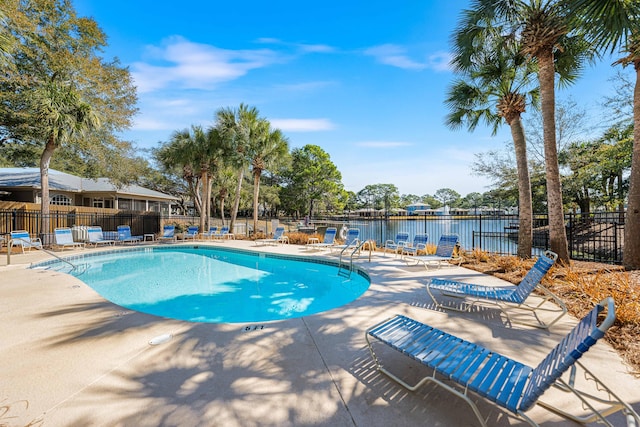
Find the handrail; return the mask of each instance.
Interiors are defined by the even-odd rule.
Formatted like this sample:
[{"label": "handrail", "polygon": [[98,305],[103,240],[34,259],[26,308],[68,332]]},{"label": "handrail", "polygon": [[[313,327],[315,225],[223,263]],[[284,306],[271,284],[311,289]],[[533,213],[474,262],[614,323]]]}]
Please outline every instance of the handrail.
[{"label": "handrail", "polygon": [[[367,243],[371,241],[369,240],[365,240],[367,241],[362,241],[357,245],[356,246],[351,253],[350,258],[348,272],[349,270],[348,277],[350,277],[351,273],[353,270],[353,258],[356,252],[362,251],[361,250],[361,248]],[[351,246],[344,246],[346,247],[342,249],[340,253],[339,262],[339,268],[338,275],[342,269],[342,259],[343,253]],[[370,250],[370,257],[371,255],[371,249]],[[368,246],[371,248],[371,244]]]},{"label": "handrail", "polygon": [[8,240],[7,253],[7,265],[11,265],[10,264],[11,249],[14,241],[21,241],[29,245],[28,248],[35,248],[44,252],[64,263],[69,264],[73,270],[77,270],[77,266],[67,260],[62,258],[56,254],[50,251],[45,249],[41,245],[39,246],[33,245],[30,241],[20,238],[12,238]]}]

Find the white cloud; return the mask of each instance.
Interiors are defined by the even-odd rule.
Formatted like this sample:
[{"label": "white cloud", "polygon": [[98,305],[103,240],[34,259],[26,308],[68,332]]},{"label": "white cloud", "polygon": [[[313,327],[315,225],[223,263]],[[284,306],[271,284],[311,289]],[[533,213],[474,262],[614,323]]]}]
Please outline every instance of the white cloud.
[{"label": "white cloud", "polygon": [[324,131],[335,129],[335,125],[328,119],[271,119],[269,120],[273,127],[281,129],[282,131],[295,132]]},{"label": "white cloud", "polygon": [[357,146],[375,148],[395,148],[399,147],[410,146],[414,144],[408,142],[394,141],[364,141],[356,143]]},{"label": "white cloud", "polygon": [[161,46],[148,46],[147,51],[148,61],[133,63],[131,67],[133,76],[139,91],[143,93],[157,90],[172,86],[190,89],[211,89],[219,83],[236,79],[244,75],[250,70],[265,67],[282,60],[279,54],[269,49],[247,50],[233,50],[223,49],[210,45],[191,42],[180,36],[175,36],[164,40]]},{"label": "white cloud", "polygon": [[428,56],[423,62],[414,60],[410,57],[406,48],[398,45],[390,44],[384,44],[369,48],[364,51],[365,55],[372,56],[380,63],[404,69],[415,70],[432,69],[438,71],[447,71],[451,69],[450,61],[452,56],[446,52],[437,52]]}]

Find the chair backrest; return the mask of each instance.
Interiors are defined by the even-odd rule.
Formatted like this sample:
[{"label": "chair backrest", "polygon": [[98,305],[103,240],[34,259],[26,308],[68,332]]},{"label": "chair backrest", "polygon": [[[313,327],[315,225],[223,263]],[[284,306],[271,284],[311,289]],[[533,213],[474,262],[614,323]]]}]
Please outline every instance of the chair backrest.
[{"label": "chair backrest", "polygon": [[548,250],[543,256],[540,256],[534,265],[521,281],[512,295],[514,302],[520,303],[524,301],[541,281],[554,264],[558,255]]},{"label": "chair backrest", "polygon": [[29,245],[31,242],[31,240],[29,232],[25,230],[17,230],[15,231],[11,231],[11,238],[15,240],[13,240],[13,244],[16,246]]},{"label": "chair backrest", "polygon": [[224,235],[229,233],[229,228],[228,226],[225,226],[221,227],[220,231],[220,235]]},{"label": "chair backrest", "polygon": [[345,241],[345,245],[350,246],[355,245],[359,237],[360,230],[357,228],[352,228],[348,230],[347,235]]},{"label": "chair backrest", "polygon": [[332,244],[334,243],[337,232],[337,228],[333,227],[330,227],[326,229],[324,236],[323,244]]},{"label": "chair backrest", "polygon": [[285,228],[281,226],[279,226],[275,229],[273,238],[276,239],[280,238],[284,234]]},{"label": "chair backrest", "polygon": [[73,231],[69,228],[56,228],[54,231],[54,235],[56,243],[61,245],[64,244],[70,244],[74,243],[72,232]]},{"label": "chair backrest", "polygon": [[127,225],[119,225],[118,227],[117,225],[118,238],[122,240],[123,239],[128,239],[132,237],[130,227]]},{"label": "chair backrest", "polygon": [[395,239],[395,243],[408,242],[409,238],[409,233],[405,232],[398,232],[396,235]]},{"label": "chair backrest", "polygon": [[448,258],[452,257],[454,249],[458,242],[459,238],[456,234],[450,234],[448,235],[443,235],[441,236],[437,246],[435,255],[440,257],[444,257]]},{"label": "chair backrest", "polygon": [[175,230],[175,226],[173,225],[165,225],[163,228],[163,238],[169,238],[174,237]]},{"label": "chair backrest", "polygon": [[88,227],[87,230],[87,234],[89,242],[94,242],[104,240],[102,228],[98,226],[94,227]]},{"label": "chair backrest", "polygon": [[187,230],[187,234],[190,235],[194,235],[198,234],[199,227],[197,226],[189,226]]},{"label": "chair backrest", "polygon": [[[540,396],[590,348],[600,338],[605,335],[606,330],[615,322],[615,307],[613,298],[609,297],[601,302],[580,321],[532,372],[519,404],[518,408],[522,411],[526,411],[534,405]],[[606,317],[598,326],[598,315],[606,308],[607,312]]]},{"label": "chair backrest", "polygon": [[209,235],[212,235],[217,233],[218,229],[218,227],[216,226],[210,226],[209,233]]},{"label": "chair backrest", "polygon": [[417,234],[414,236],[413,243],[413,247],[416,248],[419,244],[422,245],[426,246],[426,245],[428,241],[428,234]]}]

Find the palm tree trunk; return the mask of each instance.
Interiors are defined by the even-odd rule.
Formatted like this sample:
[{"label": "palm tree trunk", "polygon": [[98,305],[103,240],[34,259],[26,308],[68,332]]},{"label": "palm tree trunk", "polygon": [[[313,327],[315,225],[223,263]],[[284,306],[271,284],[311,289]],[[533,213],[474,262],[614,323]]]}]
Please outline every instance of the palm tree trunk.
[{"label": "palm tree trunk", "polygon": [[543,125],[543,131],[547,193],[549,225],[550,249],[558,255],[559,262],[568,264],[570,260],[569,255],[564,218],[562,194],[556,140],[555,105],[555,70],[552,50],[538,54],[539,72],[539,79]]},{"label": "palm tree trunk", "polygon": [[53,138],[50,138],[47,142],[41,156],[40,163],[41,189],[41,227],[40,232],[43,244],[47,243],[44,239],[44,234],[50,233],[50,207],[49,174],[49,168],[51,159],[55,150],[55,143]]},{"label": "palm tree trunk", "polygon": [[199,225],[200,232],[204,232],[205,228],[205,219],[208,215],[207,204],[207,192],[209,185],[208,173],[205,170],[202,175],[202,185],[201,190],[202,194]]},{"label": "palm tree trunk", "polygon": [[[242,183],[244,176],[244,168],[242,168],[239,173],[235,196],[233,209],[231,215],[230,223],[229,227],[230,229],[230,233],[233,233],[234,226],[237,215],[238,210],[241,196],[241,191]],[[255,228],[254,231],[255,233]]]},{"label": "palm tree trunk", "polygon": [[629,192],[627,210],[625,222],[623,262],[625,266],[630,269],[640,269],[640,227],[640,58],[634,62],[636,74],[636,80],[634,90],[634,104],[633,108],[634,116],[634,141],[633,145]]},{"label": "palm tree trunk", "polygon": [[253,173],[254,179],[254,183],[253,206],[253,224],[254,230],[257,230],[258,222],[258,207],[259,187],[260,177],[261,171],[255,168]]},{"label": "palm tree trunk", "polygon": [[526,259],[531,258],[533,237],[532,230],[533,213],[531,188],[526,148],[526,140],[520,116],[517,116],[509,123],[514,144],[518,176],[519,204],[518,208],[519,216],[518,247],[517,254],[520,258]]}]

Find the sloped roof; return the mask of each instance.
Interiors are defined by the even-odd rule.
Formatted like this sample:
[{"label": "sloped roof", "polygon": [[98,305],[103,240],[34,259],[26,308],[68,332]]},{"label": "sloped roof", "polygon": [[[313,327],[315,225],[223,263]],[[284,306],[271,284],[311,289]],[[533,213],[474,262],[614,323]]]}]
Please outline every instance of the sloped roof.
[{"label": "sloped roof", "polygon": [[[49,169],[49,185],[51,190],[74,192],[80,193],[85,192],[92,192],[96,193],[103,192],[116,193],[119,195],[124,195],[148,197],[169,200],[177,200],[176,197],[163,193],[136,185],[129,185],[118,188],[107,178],[99,178],[95,179],[83,178],[55,170]],[[0,188],[27,188],[40,189],[40,172],[39,168],[0,168]]]}]

